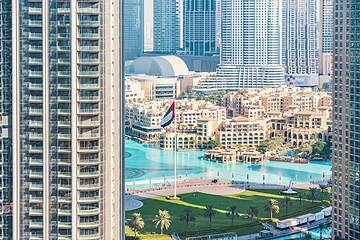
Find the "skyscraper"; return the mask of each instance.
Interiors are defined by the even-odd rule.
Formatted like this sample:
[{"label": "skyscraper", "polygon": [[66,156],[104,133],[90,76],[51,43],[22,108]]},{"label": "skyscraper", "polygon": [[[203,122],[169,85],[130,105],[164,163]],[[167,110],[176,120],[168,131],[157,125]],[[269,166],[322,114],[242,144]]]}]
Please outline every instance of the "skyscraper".
[{"label": "skyscraper", "polygon": [[11,0],[0,1],[0,182],[1,186],[0,191],[0,239],[11,239],[12,225],[12,216],[11,212],[12,198],[12,151],[11,144],[12,140],[11,135],[12,129],[11,122],[12,124],[11,99],[12,94],[11,89],[12,84],[11,77],[11,39],[12,35],[11,24]]},{"label": "skyscraper", "polygon": [[317,9],[316,0],[282,0],[282,16],[283,26],[282,30],[283,34],[283,61],[287,73],[292,75],[299,74],[317,74],[318,72],[317,30],[316,27],[317,21],[316,17],[317,13]]},{"label": "skyscraper", "polygon": [[75,0],[15,0],[1,2],[0,14],[2,18],[0,27],[2,32],[0,55],[2,60],[0,80],[2,84],[1,95],[6,97],[1,98],[1,143],[7,152],[1,151],[2,184],[1,193],[0,229],[2,239],[119,239],[121,224],[121,165],[120,156],[122,149],[120,139],[120,105],[121,45],[119,34],[122,31],[120,21],[121,6],[118,0],[93,0],[89,1]]},{"label": "skyscraper", "polygon": [[332,71],[332,62],[333,40],[333,0],[320,0],[320,20],[319,43],[319,55],[320,69],[319,67],[320,74],[327,75],[331,75]]},{"label": "skyscraper", "polygon": [[184,0],[184,50],[186,55],[199,56],[206,56],[213,55],[216,51],[216,4],[217,0]]},{"label": "skyscraper", "polygon": [[134,59],[138,57],[143,53],[144,49],[144,0],[124,0],[124,11],[127,15],[124,19],[124,56],[125,60],[130,60]]},{"label": "skyscraper", "polygon": [[201,91],[236,90],[242,88],[251,88],[274,87],[278,86],[284,83],[284,70],[282,65],[281,50],[281,24],[280,17],[281,7],[280,0],[221,0],[222,10],[221,15],[222,19],[221,26],[222,31],[221,42],[221,57],[220,64],[216,72],[216,76],[208,81],[203,82],[197,90]]},{"label": "skyscraper", "polygon": [[153,51],[155,52],[169,54],[175,53],[180,47],[180,36],[179,13],[179,0],[153,0],[153,19],[154,17],[153,26]]},{"label": "skyscraper", "polygon": [[333,214],[332,219],[333,239],[341,239],[354,240],[360,239],[360,148],[359,142],[360,130],[359,126],[360,124],[360,76],[359,72],[360,54],[360,21],[360,17],[359,13],[360,5],[359,1],[337,0],[334,3],[335,7],[334,16],[334,54],[333,100],[333,135],[332,168],[333,172],[332,179],[333,185],[332,190],[333,194],[332,196]]}]

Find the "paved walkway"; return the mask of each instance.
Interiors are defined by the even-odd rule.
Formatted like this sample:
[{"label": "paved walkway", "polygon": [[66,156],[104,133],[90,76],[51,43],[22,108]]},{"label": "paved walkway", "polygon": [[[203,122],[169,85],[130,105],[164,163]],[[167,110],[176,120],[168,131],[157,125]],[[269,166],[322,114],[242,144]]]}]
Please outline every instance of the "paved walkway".
[{"label": "paved walkway", "polygon": [[125,211],[129,211],[137,209],[142,207],[143,206],[143,202],[139,201],[141,200],[136,199],[136,197],[134,196],[129,195],[125,196],[125,198],[124,207]]}]

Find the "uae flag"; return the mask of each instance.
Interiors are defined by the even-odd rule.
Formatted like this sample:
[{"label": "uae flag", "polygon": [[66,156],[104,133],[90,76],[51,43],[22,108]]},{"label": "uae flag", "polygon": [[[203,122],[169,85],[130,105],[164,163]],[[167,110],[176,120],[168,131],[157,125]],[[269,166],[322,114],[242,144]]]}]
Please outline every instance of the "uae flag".
[{"label": "uae flag", "polygon": [[161,127],[165,128],[166,127],[171,124],[172,120],[173,121],[175,117],[175,103],[174,101],[168,109],[160,123]]}]

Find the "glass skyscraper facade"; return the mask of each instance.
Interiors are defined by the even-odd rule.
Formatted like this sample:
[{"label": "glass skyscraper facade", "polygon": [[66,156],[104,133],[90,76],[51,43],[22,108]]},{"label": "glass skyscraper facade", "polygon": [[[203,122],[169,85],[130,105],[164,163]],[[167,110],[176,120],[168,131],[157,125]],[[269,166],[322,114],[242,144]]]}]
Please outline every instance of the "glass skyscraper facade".
[{"label": "glass skyscraper facade", "polygon": [[153,0],[153,51],[159,53],[170,54],[174,54],[180,47],[180,40],[179,7],[179,0]]},{"label": "glass skyscraper facade", "polygon": [[143,53],[144,49],[144,0],[124,0],[124,12],[126,13],[126,17],[124,19],[124,56],[125,60],[132,60],[138,57]]},{"label": "glass skyscraper facade", "polygon": [[333,184],[332,190],[333,194],[332,196],[333,214],[332,219],[333,239],[347,239],[351,240],[360,239],[360,140],[360,37],[360,2],[356,1],[336,0],[334,8],[334,55],[333,100],[333,141],[332,164],[333,174],[332,178]]},{"label": "glass skyscraper facade", "polygon": [[184,17],[184,50],[186,55],[199,56],[210,56],[216,53],[217,48],[216,43],[216,10],[217,0],[184,0],[184,12],[183,10]]},{"label": "glass skyscraper facade", "polygon": [[[120,153],[122,145],[120,141],[120,90],[121,62],[122,46],[120,41],[121,23],[121,10],[120,1],[112,0],[15,0],[0,2],[1,30],[0,44],[1,68],[1,144],[7,148],[6,152],[1,151],[1,202],[2,206],[0,228],[3,239],[119,239],[121,225],[121,168]],[[11,204],[11,211],[4,211],[4,204]]]}]

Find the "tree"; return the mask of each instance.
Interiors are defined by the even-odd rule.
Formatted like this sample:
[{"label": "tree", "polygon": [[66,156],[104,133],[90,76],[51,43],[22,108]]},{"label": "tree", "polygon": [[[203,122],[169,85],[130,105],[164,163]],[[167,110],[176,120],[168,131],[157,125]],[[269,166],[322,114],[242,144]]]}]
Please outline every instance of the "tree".
[{"label": "tree", "polygon": [[302,202],[304,197],[302,193],[300,193],[298,194],[299,202],[300,206],[302,206]]},{"label": "tree", "polygon": [[311,240],[312,238],[311,234],[309,233],[305,233],[305,235],[300,239],[303,240]]},{"label": "tree", "polygon": [[166,231],[171,225],[171,217],[167,210],[159,210],[158,214],[157,214],[153,220],[154,225],[155,223],[155,228],[157,229],[160,225],[160,233],[162,236],[164,228]]},{"label": "tree", "polygon": [[231,217],[232,224],[233,226],[234,220],[235,217],[239,217],[240,214],[239,213],[236,206],[232,205],[234,206],[230,206],[228,210],[227,215]]},{"label": "tree", "polygon": [[207,205],[205,211],[204,216],[209,218],[210,223],[212,223],[212,219],[216,214],[216,212],[212,205]]},{"label": "tree", "polygon": [[312,146],[312,154],[317,155],[324,155],[324,151],[326,146],[326,142],[319,140],[320,141],[316,141]]},{"label": "tree", "polygon": [[220,147],[220,142],[216,140],[213,139],[209,141],[209,145],[211,149],[212,147],[212,149],[218,147]]},{"label": "tree", "polygon": [[324,239],[323,238],[323,228],[325,227],[324,223],[320,223],[319,226],[320,236],[320,240]]},{"label": "tree", "polygon": [[289,197],[285,197],[284,200],[285,207],[286,211],[286,214],[288,212],[288,208],[290,204],[291,199]]},{"label": "tree", "polygon": [[186,223],[187,226],[191,221],[195,221],[196,219],[193,214],[191,208],[187,208],[185,209],[184,209],[180,217],[180,221],[185,221]]},{"label": "tree", "polygon": [[247,212],[248,215],[252,218],[257,217],[259,212],[258,208],[254,206],[250,206]]},{"label": "tree", "polygon": [[299,152],[302,152],[308,155],[309,154],[312,152],[312,145],[309,143],[306,143],[302,144],[299,148]]},{"label": "tree", "polygon": [[319,184],[319,186],[322,198],[321,196],[322,201],[324,198],[324,194],[325,194],[327,189],[327,185],[323,184]]},{"label": "tree", "polygon": [[137,233],[142,229],[144,228],[144,221],[140,213],[134,213],[132,216],[132,218],[129,224],[130,229],[134,232],[135,239],[137,237]]},{"label": "tree", "polygon": [[265,210],[266,210],[270,212],[270,217],[272,220],[273,216],[273,212],[278,213],[279,213],[280,209],[279,204],[278,206],[278,201],[274,199],[269,199],[266,205],[265,206]]},{"label": "tree", "polygon": [[316,198],[316,194],[317,190],[316,188],[309,188],[310,194],[309,195],[310,199],[312,202],[313,203]]}]

